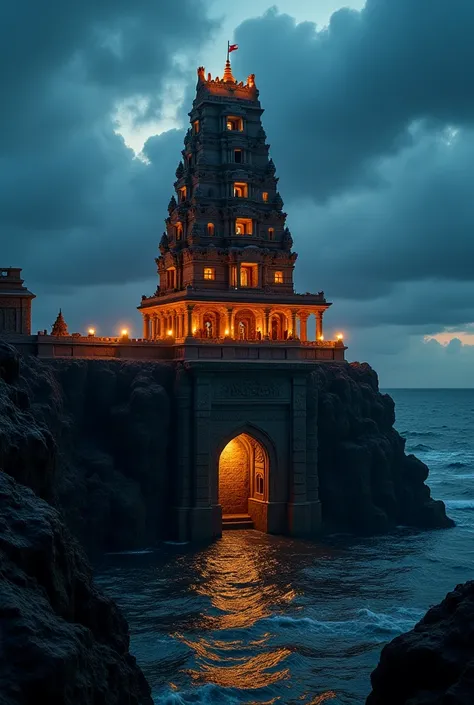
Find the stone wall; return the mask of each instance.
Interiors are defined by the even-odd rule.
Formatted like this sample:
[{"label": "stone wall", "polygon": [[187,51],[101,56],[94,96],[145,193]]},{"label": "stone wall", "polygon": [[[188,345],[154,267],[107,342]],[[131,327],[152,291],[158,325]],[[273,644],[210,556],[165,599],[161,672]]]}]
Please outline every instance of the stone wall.
[{"label": "stone wall", "polygon": [[250,492],[250,478],[249,474],[250,466],[250,462],[248,449],[242,440],[236,438],[225,447],[221,454],[219,464],[219,503],[221,504],[223,514],[246,514],[248,511],[248,499]]}]

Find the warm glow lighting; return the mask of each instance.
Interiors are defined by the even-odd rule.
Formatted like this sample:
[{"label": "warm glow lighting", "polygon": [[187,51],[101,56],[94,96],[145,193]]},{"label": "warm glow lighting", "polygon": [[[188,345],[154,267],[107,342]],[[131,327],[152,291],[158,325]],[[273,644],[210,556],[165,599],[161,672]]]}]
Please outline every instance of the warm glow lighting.
[{"label": "warm glow lighting", "polygon": [[342,341],[344,336],[342,335],[344,334],[338,334],[337,333],[336,338],[338,341]]},{"label": "warm glow lighting", "polygon": [[228,336],[229,334],[229,329],[225,329],[225,336]]},{"label": "warm glow lighting", "polygon": [[194,333],[192,334],[195,334],[197,330],[197,329],[198,328],[194,327],[192,332]]},{"label": "warm glow lighting", "polygon": [[121,336],[123,337],[127,337],[128,335],[128,329],[125,329],[125,328],[121,330]]},{"label": "warm glow lighting", "polygon": [[324,336],[322,335],[320,335],[319,338],[320,341],[324,341]]},{"label": "warm glow lighting", "polygon": [[172,332],[173,333],[171,329],[167,331],[167,335],[170,336],[172,336]]},{"label": "warm glow lighting", "polygon": [[95,329],[93,328],[89,328],[88,330],[88,334],[92,336],[95,335]]}]

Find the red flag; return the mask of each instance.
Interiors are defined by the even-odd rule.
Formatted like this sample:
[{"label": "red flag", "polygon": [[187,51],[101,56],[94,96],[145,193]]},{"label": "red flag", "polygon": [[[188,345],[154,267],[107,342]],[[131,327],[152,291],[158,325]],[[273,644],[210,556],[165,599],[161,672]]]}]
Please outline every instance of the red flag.
[{"label": "red flag", "polygon": [[238,44],[232,44],[230,45],[229,46],[229,53],[238,49]]}]

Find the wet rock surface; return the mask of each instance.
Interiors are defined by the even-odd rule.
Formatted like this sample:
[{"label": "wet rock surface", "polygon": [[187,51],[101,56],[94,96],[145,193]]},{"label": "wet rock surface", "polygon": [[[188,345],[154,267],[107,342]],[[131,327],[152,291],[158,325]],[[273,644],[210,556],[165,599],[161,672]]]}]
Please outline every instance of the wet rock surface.
[{"label": "wet rock surface", "polygon": [[425,616],[411,631],[396,638],[382,649],[379,664],[371,676],[373,690],[367,699],[366,705],[471,705],[474,701],[474,580],[456,587],[440,604],[430,609]]},{"label": "wet rock surface", "polygon": [[455,525],[446,515],[444,502],[431,499],[429,487],[425,484],[429,471],[426,465],[414,456],[405,454],[405,441],[393,427],[395,420],[394,402],[389,395],[379,393],[377,373],[368,364],[350,363],[343,365],[320,365],[313,377],[313,383],[318,396],[318,468],[324,527],[328,530],[344,530],[367,533],[383,532],[399,524],[428,528],[442,528]]},{"label": "wet rock surface", "polygon": [[82,551],[51,506],[5,473],[0,472],[0,698],[2,705],[23,705],[38,703],[86,705],[100,703],[107,705],[151,705],[150,689],[129,650],[128,626],[113,602],[102,596],[93,585],[90,568]]}]

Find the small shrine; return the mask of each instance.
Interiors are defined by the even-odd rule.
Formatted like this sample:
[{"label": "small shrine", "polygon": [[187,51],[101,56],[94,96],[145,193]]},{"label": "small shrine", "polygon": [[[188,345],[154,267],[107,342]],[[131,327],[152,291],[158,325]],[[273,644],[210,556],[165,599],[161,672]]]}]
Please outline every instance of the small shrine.
[{"label": "small shrine", "polygon": [[69,336],[68,328],[63,316],[61,309],[60,309],[57,317],[52,327],[51,336],[62,337]]}]

